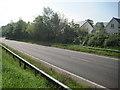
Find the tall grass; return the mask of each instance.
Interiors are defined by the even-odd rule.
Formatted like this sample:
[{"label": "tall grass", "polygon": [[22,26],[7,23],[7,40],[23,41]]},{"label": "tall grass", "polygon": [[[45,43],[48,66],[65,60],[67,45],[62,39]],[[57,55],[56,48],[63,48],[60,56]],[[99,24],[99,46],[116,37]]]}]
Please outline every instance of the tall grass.
[{"label": "tall grass", "polygon": [[[83,83],[79,83],[77,82],[67,75],[59,73],[54,70],[53,69],[46,66],[39,61],[32,58],[31,57],[24,54],[13,49],[9,47],[4,44],[3,45],[5,46],[15,53],[23,58],[29,62],[34,65],[48,74],[54,78],[58,80],[64,84],[71,88],[79,88],[85,90],[83,89],[89,88],[91,88],[87,86],[82,84]],[[93,89],[95,89],[94,87]]]},{"label": "tall grass", "polygon": [[68,46],[64,46],[56,44],[54,44],[50,46],[61,48],[66,49],[67,49],[71,50],[84,52],[97,54],[100,55],[112,56],[113,57],[120,58],[119,53],[120,55],[120,53],[115,52],[105,51],[100,50],[90,49],[82,47]]},{"label": "tall grass", "polygon": [[[63,45],[58,43],[46,42],[37,41],[31,40],[17,40],[20,41],[26,42],[30,43],[42,45],[47,46],[60,48],[72,50],[77,51],[85,52],[92,53],[100,55],[110,56],[118,58],[120,58],[120,53],[108,51],[100,50],[90,49],[86,48],[81,45],[71,45],[73,44],[69,45],[65,45],[67,44]],[[119,50],[120,50],[120,47],[106,47],[104,48],[103,49]],[[95,48],[102,48],[100,47],[92,47]],[[85,47],[89,47],[91,46],[87,46]]]},{"label": "tall grass", "polygon": [[19,65],[18,60],[14,59],[13,58],[12,56],[7,53],[3,50],[2,53],[2,68],[3,66],[2,71],[2,88],[55,88],[55,86],[51,83],[41,76],[39,75],[35,76],[34,72],[29,69],[25,70],[21,67],[19,67]]}]

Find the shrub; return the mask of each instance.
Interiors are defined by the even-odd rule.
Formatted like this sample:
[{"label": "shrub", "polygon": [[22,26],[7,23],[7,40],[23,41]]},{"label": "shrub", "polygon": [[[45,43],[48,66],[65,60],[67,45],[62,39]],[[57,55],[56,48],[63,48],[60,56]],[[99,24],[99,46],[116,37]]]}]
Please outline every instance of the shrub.
[{"label": "shrub", "polygon": [[120,42],[120,38],[118,34],[113,34],[109,36],[108,39],[105,40],[104,44],[105,48],[107,46],[114,46],[115,48],[115,46],[119,47],[120,45],[119,40]]}]

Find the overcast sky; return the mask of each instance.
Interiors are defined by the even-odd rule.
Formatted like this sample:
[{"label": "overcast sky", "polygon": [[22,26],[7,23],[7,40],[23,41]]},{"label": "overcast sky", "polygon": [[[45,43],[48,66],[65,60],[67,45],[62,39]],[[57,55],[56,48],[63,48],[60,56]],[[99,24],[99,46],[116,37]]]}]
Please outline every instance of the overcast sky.
[{"label": "overcast sky", "polygon": [[36,16],[41,15],[42,15],[43,7],[50,7],[54,11],[64,15],[66,19],[67,17],[70,22],[73,18],[75,22],[79,21],[82,21],[87,19],[91,19],[96,23],[97,21],[101,21],[108,22],[113,17],[118,17],[118,1],[120,0],[99,0],[99,3],[98,0],[0,0],[0,26],[5,25],[8,23],[12,20],[15,22],[19,20],[19,18],[21,18],[27,22],[29,21],[32,22]]}]

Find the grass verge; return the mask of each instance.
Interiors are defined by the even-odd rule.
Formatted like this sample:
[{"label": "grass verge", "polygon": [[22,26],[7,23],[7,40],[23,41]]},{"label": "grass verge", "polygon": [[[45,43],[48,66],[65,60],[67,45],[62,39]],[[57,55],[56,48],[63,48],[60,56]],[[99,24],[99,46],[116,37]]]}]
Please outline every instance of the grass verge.
[{"label": "grass verge", "polygon": [[[56,72],[51,68],[46,67],[45,65],[34,59],[29,56],[15,50],[9,47],[4,44],[3,45],[5,46],[15,53],[23,58],[29,62],[34,65],[48,74],[54,78],[58,80],[66,85],[71,88],[79,88],[85,90],[83,89],[89,88],[91,88],[87,86],[82,84],[83,83],[79,83],[77,82],[67,75]],[[93,89],[95,89],[94,87]]]},{"label": "grass verge", "polygon": [[28,69],[24,70],[23,67],[19,67],[19,63],[17,59],[14,58],[3,50],[2,51],[2,88],[56,88],[54,85],[41,76],[39,75],[35,76],[34,72],[32,70]]},{"label": "grass verge", "polygon": [[110,56],[118,58],[120,58],[119,53],[120,55],[120,53],[107,51],[99,50],[90,49],[82,47],[78,47],[70,46],[65,46],[55,44],[51,45],[51,46],[60,48],[72,50],[77,51],[86,52],[100,55]]},{"label": "grass verge", "polygon": [[[83,47],[80,45],[64,45],[57,43],[44,42],[29,40],[17,40],[20,41],[26,42],[30,43],[42,45],[47,46],[60,48],[72,50],[77,51],[86,52],[95,54],[109,56],[117,58],[120,58],[120,53],[108,51],[100,50],[90,49]],[[120,47],[105,47],[107,48],[102,48],[105,49],[118,50],[120,50]],[[101,48],[99,47],[93,47],[96,48]]]}]

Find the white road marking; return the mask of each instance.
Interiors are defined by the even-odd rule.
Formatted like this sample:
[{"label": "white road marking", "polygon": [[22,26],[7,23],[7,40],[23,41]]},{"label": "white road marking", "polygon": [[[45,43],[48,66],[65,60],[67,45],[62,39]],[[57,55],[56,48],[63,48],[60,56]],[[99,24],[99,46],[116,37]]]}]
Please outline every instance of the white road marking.
[{"label": "white road marking", "polygon": [[88,62],[91,62],[89,61],[84,59],[80,59],[80,60]]},{"label": "white road marking", "polygon": [[91,62],[90,61],[85,59],[79,58],[75,58],[77,57],[73,56],[70,58],[77,59],[87,62]]},{"label": "white road marking", "polygon": [[[45,61],[38,58],[27,53],[23,52],[19,50],[21,52],[25,54],[38,60],[46,64],[56,68],[71,75],[76,77],[84,81],[86,81],[86,83],[90,83],[94,85],[95,86],[99,87],[100,88],[109,89],[107,87],[100,85],[94,82],[79,76],[72,73],[66,70],[62,69],[61,68],[56,66],[57,65],[53,65]],[[85,60],[83,61],[87,61],[89,60]]]}]

